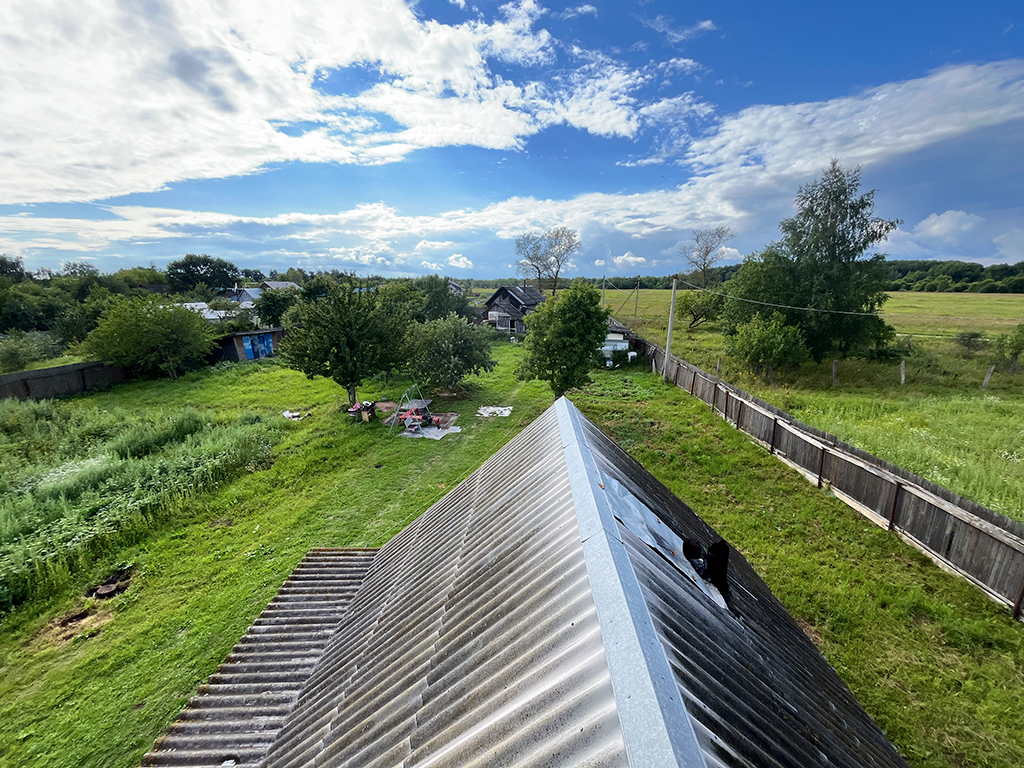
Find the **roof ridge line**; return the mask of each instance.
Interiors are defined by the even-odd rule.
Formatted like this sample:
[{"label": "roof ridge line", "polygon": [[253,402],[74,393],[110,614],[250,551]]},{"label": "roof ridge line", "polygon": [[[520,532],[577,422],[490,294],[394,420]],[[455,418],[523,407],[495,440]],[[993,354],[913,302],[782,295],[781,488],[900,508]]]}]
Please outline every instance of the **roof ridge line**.
[{"label": "roof ridge line", "polygon": [[600,473],[586,440],[577,408],[564,395],[554,403],[592,594],[595,602],[627,757],[632,768],[707,768],[689,715],[681,699],[671,668],[624,545],[618,534],[616,521],[606,499]]}]

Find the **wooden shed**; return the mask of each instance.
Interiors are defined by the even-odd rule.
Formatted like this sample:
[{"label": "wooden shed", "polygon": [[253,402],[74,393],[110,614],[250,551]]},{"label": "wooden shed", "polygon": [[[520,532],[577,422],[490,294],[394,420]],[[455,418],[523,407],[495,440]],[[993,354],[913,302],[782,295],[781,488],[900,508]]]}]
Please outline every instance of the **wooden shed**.
[{"label": "wooden shed", "polygon": [[278,327],[269,329],[239,332],[228,334],[220,338],[213,354],[214,358],[218,362],[222,360],[241,361],[257,359],[276,355],[283,335],[283,328]]}]

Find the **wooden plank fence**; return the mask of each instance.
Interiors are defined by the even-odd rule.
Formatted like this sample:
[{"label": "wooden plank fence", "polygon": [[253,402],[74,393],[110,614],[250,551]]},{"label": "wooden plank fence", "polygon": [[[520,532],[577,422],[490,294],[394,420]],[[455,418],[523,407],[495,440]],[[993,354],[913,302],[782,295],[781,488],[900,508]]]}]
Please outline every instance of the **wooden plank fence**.
[{"label": "wooden plank fence", "polygon": [[832,435],[799,422],[789,414],[671,354],[666,361],[665,349],[637,336],[635,346],[650,357],[653,370],[661,372],[677,386],[709,405],[713,410],[820,487],[827,486],[843,501],[877,524],[894,531],[946,569],[954,571],[975,584],[995,600],[1010,607],[1015,619],[1021,618],[1024,595],[1024,524],[1017,522],[842,441]]},{"label": "wooden plank fence", "polygon": [[86,362],[32,371],[12,373],[0,376],[0,398],[37,399],[44,399],[74,394],[82,391],[110,386],[128,381],[129,376],[125,367],[113,366],[100,362]]}]

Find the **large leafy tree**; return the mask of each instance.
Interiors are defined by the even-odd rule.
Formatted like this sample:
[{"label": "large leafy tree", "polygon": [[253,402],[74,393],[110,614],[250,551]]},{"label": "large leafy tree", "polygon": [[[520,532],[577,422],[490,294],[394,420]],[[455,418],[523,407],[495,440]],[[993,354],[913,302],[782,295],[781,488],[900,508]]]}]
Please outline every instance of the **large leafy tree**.
[{"label": "large leafy tree", "polygon": [[169,303],[164,299],[152,295],[135,298],[116,297],[100,316],[97,327],[86,338],[83,349],[92,357],[126,367],[135,377],[162,374],[175,378],[183,372],[201,366],[214,345],[214,331],[201,315],[185,307]]},{"label": "large leafy tree", "polygon": [[201,284],[214,291],[230,287],[242,278],[238,267],[229,261],[204,255],[189,254],[181,259],[169,263],[166,274],[172,291],[183,293],[191,291]]},{"label": "large leafy tree", "polygon": [[401,311],[401,303],[392,300],[378,288],[360,288],[350,275],[336,280],[324,280],[320,285],[320,295],[300,303],[287,316],[294,323],[282,344],[282,353],[288,366],[300,371],[311,379],[316,376],[329,377],[347,390],[350,407],[357,402],[356,389],[364,379],[393,369],[400,364],[402,357],[402,343],[409,320],[408,315]]},{"label": "large leafy tree", "polygon": [[517,373],[524,379],[540,379],[548,382],[557,398],[572,388],[580,387],[589,382],[589,372],[594,363],[597,351],[606,337],[608,311],[601,308],[600,291],[580,279],[573,282],[567,290],[540,305],[536,312],[527,316],[526,356]]},{"label": "large leafy tree", "polygon": [[417,319],[426,321],[437,320],[446,317],[453,312],[464,318],[471,318],[473,314],[468,298],[464,293],[456,293],[451,290],[449,278],[434,274],[414,279],[412,283],[413,288],[423,295],[423,307],[417,314]]},{"label": "large leafy tree", "polygon": [[860,169],[844,170],[835,158],[819,179],[800,188],[796,198],[798,214],[781,222],[782,239],[747,257],[735,277],[728,284],[729,294],[741,300],[728,301],[725,313],[726,327],[732,331],[758,314],[768,319],[778,310],[787,323],[800,329],[812,357],[819,362],[832,351],[846,355],[857,348],[882,343],[891,337],[892,329],[876,314],[887,297],[888,280],[884,254],[867,252],[901,223],[874,216],[874,191],[859,194]]},{"label": "large leafy tree", "polygon": [[274,327],[281,325],[283,316],[299,299],[299,291],[291,288],[284,289],[269,289],[262,291],[253,304],[253,308],[262,325]]},{"label": "large leafy tree", "polygon": [[489,325],[471,325],[457,313],[453,312],[443,318],[410,325],[405,340],[407,363],[414,380],[428,388],[441,388],[452,392],[468,375],[476,375],[493,369],[496,363],[490,356],[490,348],[497,335]]}]

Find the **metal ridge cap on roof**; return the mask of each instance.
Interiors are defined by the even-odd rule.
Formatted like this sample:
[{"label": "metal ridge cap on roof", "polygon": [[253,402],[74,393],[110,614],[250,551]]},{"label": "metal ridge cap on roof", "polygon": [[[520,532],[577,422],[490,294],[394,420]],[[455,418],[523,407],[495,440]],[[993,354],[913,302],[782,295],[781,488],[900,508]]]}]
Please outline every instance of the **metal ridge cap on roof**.
[{"label": "metal ridge cap on roof", "polygon": [[616,521],[603,492],[600,472],[588,446],[577,409],[567,398],[561,397],[555,406],[584,553],[602,633],[625,746],[630,766],[704,768],[706,764],[689,715],[680,697],[675,679],[624,545],[619,536]]}]

